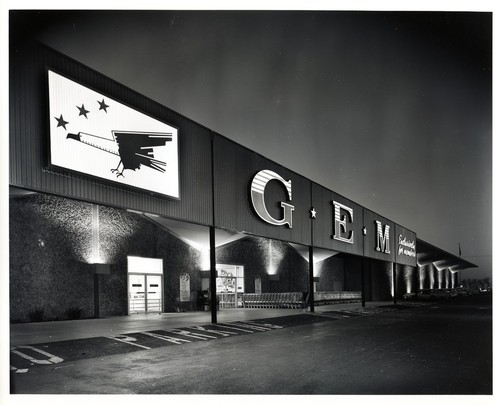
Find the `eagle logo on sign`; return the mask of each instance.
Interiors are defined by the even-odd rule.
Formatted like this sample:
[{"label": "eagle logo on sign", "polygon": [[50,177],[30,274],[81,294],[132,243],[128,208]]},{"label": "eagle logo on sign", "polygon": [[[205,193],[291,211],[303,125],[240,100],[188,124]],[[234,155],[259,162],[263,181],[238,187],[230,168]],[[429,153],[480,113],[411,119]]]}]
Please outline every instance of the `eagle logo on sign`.
[{"label": "eagle logo on sign", "polygon": [[165,172],[166,162],[154,158],[154,148],[166,145],[166,142],[172,141],[172,134],[161,133],[134,132],[114,130],[112,133],[112,140],[83,132],[73,133],[68,133],[66,138],[74,140],[119,157],[119,162],[117,167],[110,170],[118,176],[124,177],[123,172],[126,170],[139,170],[142,165],[163,173]]}]

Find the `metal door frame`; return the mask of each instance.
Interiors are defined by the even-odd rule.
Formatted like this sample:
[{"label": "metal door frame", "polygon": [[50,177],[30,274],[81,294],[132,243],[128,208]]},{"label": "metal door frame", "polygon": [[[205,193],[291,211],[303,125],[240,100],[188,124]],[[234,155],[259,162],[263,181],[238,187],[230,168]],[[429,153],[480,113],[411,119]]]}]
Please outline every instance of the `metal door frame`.
[{"label": "metal door frame", "polygon": [[164,294],[164,282],[163,273],[161,274],[149,273],[145,273],[145,281],[146,289],[145,293],[146,305],[146,314],[149,313],[153,313],[148,311],[148,281],[147,282],[148,276],[159,276],[160,278],[161,291],[160,298],[160,314],[164,312],[164,298],[163,300]]},{"label": "metal door frame", "polygon": [[127,315],[131,315],[130,310],[130,275],[139,276],[144,276],[145,295],[144,293],[145,299],[144,297],[145,303],[145,314],[148,314],[148,303],[147,296],[148,292],[147,279],[148,276],[160,276],[161,280],[160,311],[160,313],[164,312],[164,298],[163,300],[164,294],[164,276],[162,272],[162,274],[154,273],[142,273],[132,272],[127,274]]},{"label": "metal door frame", "polygon": [[[243,271],[243,276],[238,278],[237,273],[233,276],[225,276],[217,275],[216,279],[217,278],[234,278],[235,280],[235,293],[234,291],[235,304],[234,309],[238,309],[238,296],[244,293],[245,291],[245,266],[241,264],[233,264],[221,263],[217,263],[216,267],[221,266],[221,267],[225,266],[232,267],[238,268],[236,267],[241,267]],[[243,291],[241,292],[238,291],[239,279],[240,279],[242,283]],[[224,309],[233,309],[233,307],[225,307]],[[223,295],[224,293],[220,292],[222,293],[217,293],[217,295]],[[223,309],[222,307],[220,308]]]}]

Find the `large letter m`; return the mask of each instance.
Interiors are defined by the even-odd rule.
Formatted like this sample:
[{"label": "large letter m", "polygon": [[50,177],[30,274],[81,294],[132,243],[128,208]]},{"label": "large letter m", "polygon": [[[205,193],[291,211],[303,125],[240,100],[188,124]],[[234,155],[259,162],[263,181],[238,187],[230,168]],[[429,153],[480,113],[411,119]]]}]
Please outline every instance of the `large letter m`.
[{"label": "large letter m", "polygon": [[390,254],[390,245],[389,240],[390,232],[389,234],[390,228],[389,224],[384,226],[384,231],[382,231],[382,223],[379,221],[375,221],[377,226],[376,239],[376,251],[382,252],[383,253]]}]

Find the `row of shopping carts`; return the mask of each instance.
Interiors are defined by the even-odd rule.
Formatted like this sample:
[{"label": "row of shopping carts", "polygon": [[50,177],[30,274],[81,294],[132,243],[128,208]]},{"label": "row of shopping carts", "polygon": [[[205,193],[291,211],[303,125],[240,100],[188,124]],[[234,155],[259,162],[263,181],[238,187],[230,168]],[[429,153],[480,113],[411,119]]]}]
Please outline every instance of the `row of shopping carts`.
[{"label": "row of shopping carts", "polygon": [[332,291],[328,292],[314,292],[314,299],[315,305],[331,304],[336,303],[357,302],[361,301],[361,291]]},{"label": "row of shopping carts", "polygon": [[275,292],[273,293],[245,293],[241,295],[243,308],[303,308],[305,304],[307,293],[301,292]]}]

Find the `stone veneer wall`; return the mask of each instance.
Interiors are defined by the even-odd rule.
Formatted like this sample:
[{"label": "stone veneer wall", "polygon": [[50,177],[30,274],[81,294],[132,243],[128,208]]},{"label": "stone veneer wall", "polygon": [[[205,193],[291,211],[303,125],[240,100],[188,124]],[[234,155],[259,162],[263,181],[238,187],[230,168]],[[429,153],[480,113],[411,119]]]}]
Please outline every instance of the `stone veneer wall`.
[{"label": "stone veneer wall", "polygon": [[[261,277],[262,292],[308,292],[308,262],[294,249],[288,243],[257,237],[247,237],[237,241],[218,247],[216,251],[216,262],[222,264],[244,265],[245,292],[250,293],[255,292],[255,277]],[[269,280],[269,271],[279,275],[279,280]]]},{"label": "stone veneer wall", "polygon": [[334,255],[316,264],[317,268],[317,275],[319,279],[316,286],[316,292],[339,291],[344,291],[344,258],[340,255]]},{"label": "stone veneer wall", "polygon": [[82,308],[82,316],[87,317],[93,315],[93,277],[86,262],[91,255],[92,223],[91,204],[78,202],[46,195],[38,194],[10,200],[9,218],[10,222],[9,232],[10,290],[10,321],[28,321],[30,312],[40,309],[47,319],[64,319],[66,310],[72,307]]},{"label": "stone veneer wall", "polygon": [[361,283],[361,273],[363,269],[363,258],[361,257],[341,254],[337,256],[340,256],[344,258],[344,291],[361,291],[362,288]]},{"label": "stone veneer wall", "polygon": [[392,294],[392,263],[377,260],[365,259],[364,273],[365,275],[365,297],[366,301],[389,301],[393,299]]},{"label": "stone veneer wall", "polygon": [[[108,207],[99,206],[99,238],[101,246],[100,253],[105,262],[111,263],[111,275],[100,275],[100,309],[101,315],[122,315],[127,313],[127,256],[136,256],[163,259],[164,291],[164,308],[166,312],[196,310],[196,294],[201,288],[200,261],[200,252],[185,243],[154,223],[148,220],[141,215]],[[181,273],[190,273],[191,302],[179,302],[180,288],[179,277]]]},{"label": "stone veneer wall", "polygon": [[404,294],[413,292],[417,291],[419,287],[418,272],[417,268],[411,266],[407,266],[398,264],[396,266],[396,275],[397,285],[396,298],[403,298]]},{"label": "stone veneer wall", "polygon": [[[12,322],[29,321],[31,312],[42,308],[45,320],[68,319],[67,310],[71,308],[81,308],[81,317],[92,317],[94,313],[94,273],[89,264],[92,260],[92,204],[43,194],[10,199],[10,243],[9,247],[10,263],[10,318]],[[109,207],[99,206],[99,234],[100,256],[103,261],[110,264],[110,274],[100,274],[100,316],[115,315],[125,315],[127,311],[127,255],[162,258],[164,265],[164,307],[165,311],[190,310],[196,309],[196,293],[201,289],[200,262],[200,253],[171,234],[140,215]],[[179,275],[185,272],[191,275],[191,302],[178,303],[180,292]]]}]

